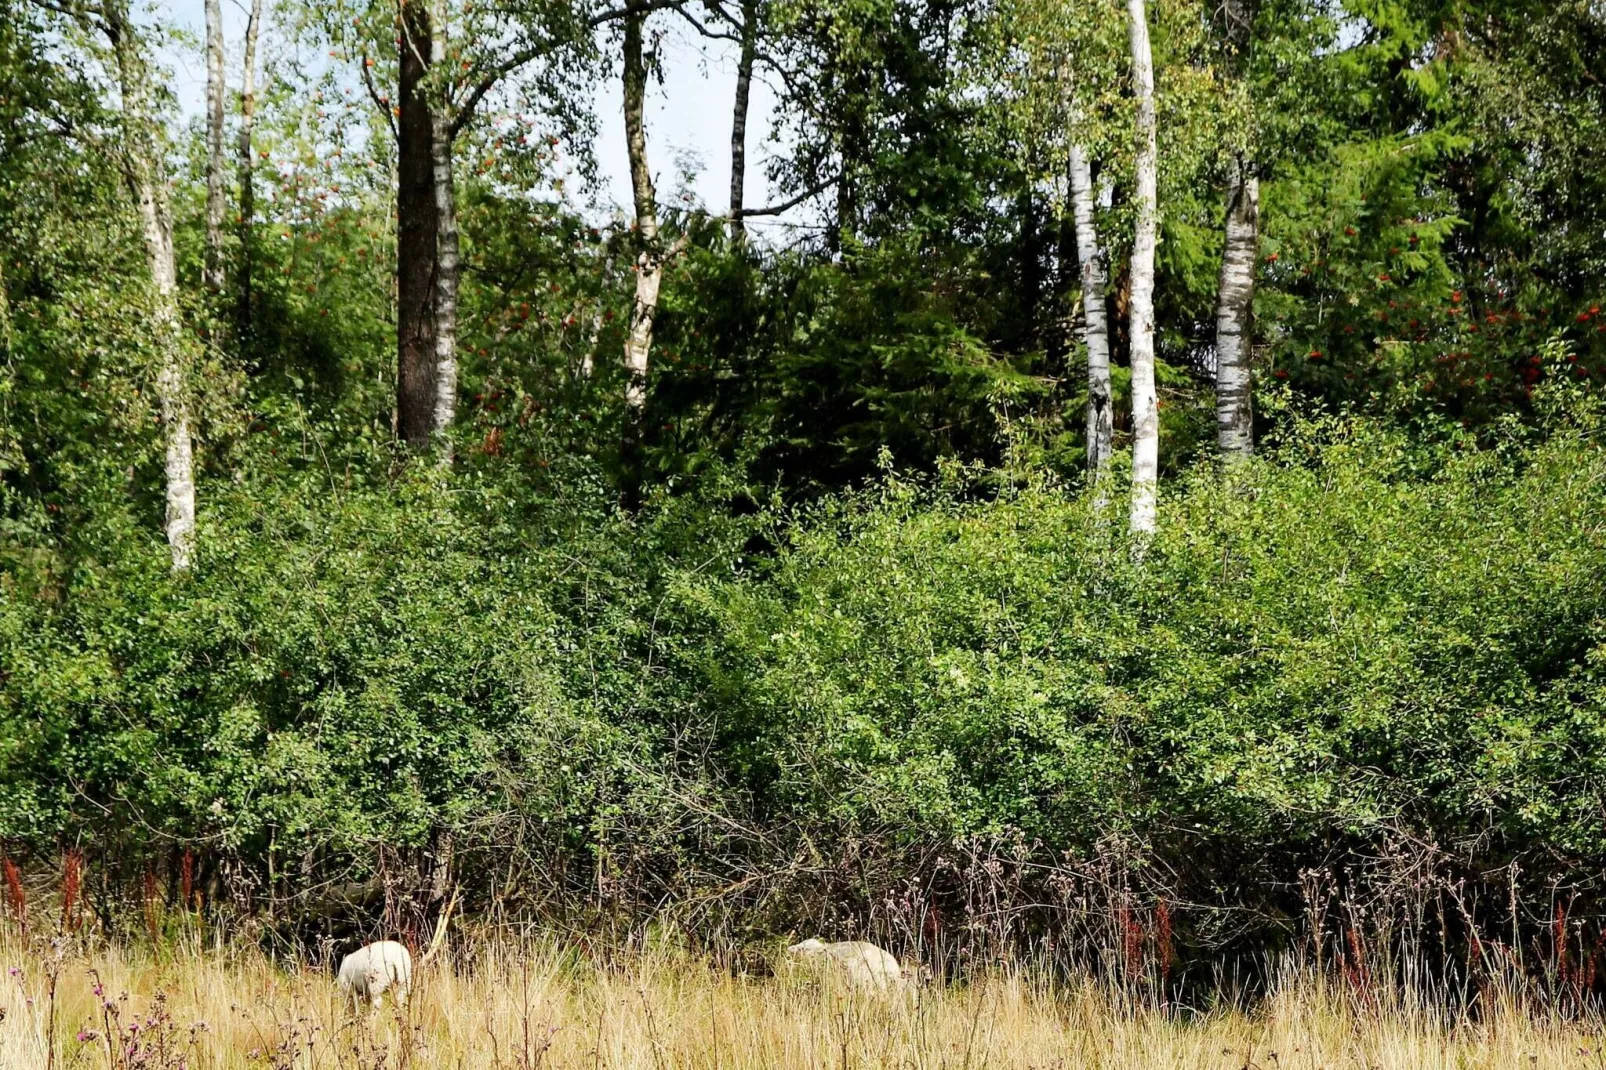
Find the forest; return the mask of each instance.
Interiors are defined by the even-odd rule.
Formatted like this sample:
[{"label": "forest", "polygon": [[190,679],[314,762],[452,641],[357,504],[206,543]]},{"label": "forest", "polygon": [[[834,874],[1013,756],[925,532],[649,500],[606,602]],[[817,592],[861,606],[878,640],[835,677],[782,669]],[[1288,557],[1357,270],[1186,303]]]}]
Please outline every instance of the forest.
[{"label": "forest", "polygon": [[[1162,1005],[1233,987],[1265,991],[1286,954],[1366,991],[1415,980],[1465,1004],[1493,978],[1577,1010],[1606,988],[1606,189],[1606,5],[1593,0],[237,0],[204,0],[204,32],[135,0],[0,0],[0,837],[13,931],[161,944],[181,932],[294,957],[333,939],[533,925],[610,947],[672,944],[738,967],[765,940],[867,937],[929,963],[938,981],[1025,959],[1058,977],[1100,976]],[[729,157],[689,160],[653,130],[655,108],[716,114]],[[720,96],[674,95],[688,48],[720,57]],[[178,61],[204,73],[204,101],[181,100]],[[599,174],[610,153],[629,169],[617,204]],[[710,204],[699,172],[733,177]]]}]

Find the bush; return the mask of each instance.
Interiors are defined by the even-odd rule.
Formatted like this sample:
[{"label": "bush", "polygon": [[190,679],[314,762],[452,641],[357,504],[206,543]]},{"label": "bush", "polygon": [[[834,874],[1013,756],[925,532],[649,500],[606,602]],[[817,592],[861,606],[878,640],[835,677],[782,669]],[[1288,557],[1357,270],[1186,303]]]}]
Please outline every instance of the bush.
[{"label": "bush", "polygon": [[717,752],[769,820],[803,821],[813,837],[883,834],[902,844],[1019,838],[1037,859],[1091,858],[1114,838],[1165,864],[1163,882],[1180,895],[1264,906],[1298,886],[1302,870],[1358,864],[1403,841],[1457,873],[1484,874],[1517,861],[1536,884],[1574,883],[1606,858],[1599,832],[1606,546],[1598,519],[1606,502],[1606,460],[1588,428],[1562,429],[1545,442],[1480,453],[1453,439],[1429,451],[1370,423],[1334,420],[1302,424],[1284,444],[1227,479],[1203,466],[1166,497],[1162,531],[1139,560],[1128,551],[1122,517],[1042,486],[988,502],[895,480],[825,505],[793,528],[776,560],[752,575],[684,594],[713,619],[697,671],[719,699]]},{"label": "bush", "polygon": [[1592,416],[1485,451],[1450,436],[1429,449],[1363,420],[1294,421],[1282,444],[1227,477],[1202,466],[1167,492],[1161,532],[1135,556],[1119,514],[1054,486],[965,469],[924,484],[889,475],[865,490],[824,499],[796,515],[732,520],[724,504],[672,499],[635,521],[614,512],[604,490],[521,494],[490,465],[338,482],[317,463],[258,471],[240,485],[210,487],[200,562],[192,578],[171,579],[160,546],[77,569],[55,588],[19,569],[0,589],[0,836],[38,848],[90,836],[109,862],[195,844],[296,889],[336,873],[372,871],[382,848],[421,846],[436,828],[457,831],[470,886],[534,867],[520,897],[552,895],[637,914],[741,887],[753,926],[790,926],[804,910],[875,914],[898,886],[942,896],[941,859],[977,843],[1051,870],[1105,858],[1112,843],[1147,872],[1120,878],[1197,901],[1286,911],[1305,872],[1366,868],[1406,841],[1444,877],[1519,871],[1549,888],[1606,862],[1598,821],[1603,743],[1606,469]]}]

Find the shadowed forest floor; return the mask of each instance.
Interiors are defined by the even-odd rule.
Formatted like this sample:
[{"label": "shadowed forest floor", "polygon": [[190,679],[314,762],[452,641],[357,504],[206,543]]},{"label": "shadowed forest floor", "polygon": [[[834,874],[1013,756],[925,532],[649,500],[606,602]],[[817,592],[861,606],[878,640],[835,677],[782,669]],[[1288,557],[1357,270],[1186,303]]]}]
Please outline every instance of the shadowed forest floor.
[{"label": "shadowed forest floor", "polygon": [[1367,1010],[1312,979],[1292,981],[1254,1010],[1165,1011],[1129,1008],[1094,985],[1054,989],[1009,976],[885,997],[835,989],[799,975],[756,979],[729,976],[677,956],[641,955],[605,968],[552,945],[482,953],[471,967],[452,971],[435,964],[420,971],[410,1004],[369,1017],[350,1013],[328,971],[283,968],[256,954],[98,949],[85,954],[47,945],[27,951],[14,942],[0,944],[6,975],[0,985],[0,1066],[22,1070],[53,1067],[179,1069],[268,1067],[274,1070],[575,1067],[662,1070],[671,1068],[966,1067],[1288,1070],[1605,1067],[1598,1021],[1559,1022],[1503,1004],[1475,1021],[1451,1022],[1411,1009]]}]

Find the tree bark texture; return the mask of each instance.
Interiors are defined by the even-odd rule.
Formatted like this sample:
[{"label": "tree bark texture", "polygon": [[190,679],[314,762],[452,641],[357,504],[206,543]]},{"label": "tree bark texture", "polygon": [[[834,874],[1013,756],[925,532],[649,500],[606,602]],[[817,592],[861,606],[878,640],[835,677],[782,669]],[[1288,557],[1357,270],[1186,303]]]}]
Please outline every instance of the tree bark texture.
[{"label": "tree bark texture", "polygon": [[205,48],[206,68],[207,145],[204,274],[204,284],[212,294],[221,294],[224,288],[224,263],[222,242],[225,208],[224,172],[225,162],[224,115],[224,46],[220,0],[205,0],[204,11],[206,38]]},{"label": "tree bark texture", "polygon": [[[434,399],[431,431],[443,447],[443,460],[449,463],[450,453],[444,451],[445,439],[454,419],[457,396],[458,367],[457,356],[457,320],[460,271],[459,252],[459,234],[455,203],[452,118],[449,102],[441,101],[434,106],[432,118],[432,176],[436,225],[436,270],[434,304]],[[431,60],[444,70],[447,64],[447,29],[444,10],[438,10],[431,24]]]},{"label": "tree bark texture", "polygon": [[1144,0],[1127,0],[1135,98],[1138,105],[1136,176],[1137,216],[1131,262],[1130,340],[1133,422],[1132,486],[1129,529],[1137,536],[1147,536],[1156,528],[1158,466],[1158,412],[1155,375],[1154,319],[1154,271],[1158,221],[1157,186],[1157,139],[1152,56]]},{"label": "tree bark texture", "polygon": [[1086,439],[1087,467],[1091,478],[1098,479],[1107,467],[1113,450],[1113,408],[1106,296],[1106,277],[1096,229],[1091,168],[1083,146],[1072,144],[1070,151],[1070,172],[1073,210],[1083,307],[1083,337],[1087,352],[1088,401],[1086,415]]},{"label": "tree bark texture", "polygon": [[746,134],[749,109],[751,83],[757,45],[759,0],[742,0],[741,48],[738,64],[734,103],[731,142],[731,170],[729,216],[729,232],[733,243],[745,239],[746,229],[742,214],[745,204]]},{"label": "tree bark texture", "polygon": [[1229,187],[1223,260],[1218,293],[1216,348],[1217,352],[1216,401],[1219,451],[1225,460],[1247,459],[1253,452],[1253,429],[1251,367],[1252,341],[1252,307],[1258,243],[1258,179],[1240,162],[1235,165]]},{"label": "tree bark texture", "polygon": [[[1251,162],[1240,155],[1233,160],[1228,183],[1223,255],[1218,291],[1216,396],[1219,453],[1228,462],[1249,458],[1253,450],[1252,378],[1251,374],[1254,278],[1258,248],[1259,208],[1258,178]],[[1253,0],[1223,0],[1221,8],[1227,69],[1232,76],[1242,78],[1246,68],[1255,12]]]},{"label": "tree bark texture", "polygon": [[254,254],[254,174],[253,145],[255,106],[255,68],[257,43],[261,25],[263,0],[252,0],[244,41],[240,126],[236,143],[239,196],[239,219],[240,257],[237,269],[237,289],[239,297],[238,323],[242,329],[249,330],[251,323],[252,273]]},{"label": "tree bark texture", "polygon": [[188,571],[192,564],[196,513],[193,452],[185,381],[183,328],[177,301],[177,271],[163,154],[150,107],[149,67],[123,1],[113,0],[105,5],[105,29],[112,45],[117,66],[124,132],[123,158],[125,174],[138,209],[153,289],[152,336],[158,359],[156,386],[164,432],[165,530],[174,572]]},{"label": "tree bark texture", "polygon": [[643,31],[647,16],[645,0],[629,0],[624,26],[623,59],[623,99],[627,147],[635,212],[636,260],[635,295],[624,348],[626,422],[623,447],[627,500],[633,497],[644,433],[650,351],[662,277],[662,252],[659,241],[655,191],[649,166],[644,116],[647,69],[643,49]]},{"label": "tree bark texture", "polygon": [[398,104],[397,267],[397,429],[401,440],[416,448],[427,448],[434,432],[436,394],[435,297],[438,230],[434,167],[434,124],[424,85],[431,45],[430,19],[423,0],[405,0],[402,6]]}]

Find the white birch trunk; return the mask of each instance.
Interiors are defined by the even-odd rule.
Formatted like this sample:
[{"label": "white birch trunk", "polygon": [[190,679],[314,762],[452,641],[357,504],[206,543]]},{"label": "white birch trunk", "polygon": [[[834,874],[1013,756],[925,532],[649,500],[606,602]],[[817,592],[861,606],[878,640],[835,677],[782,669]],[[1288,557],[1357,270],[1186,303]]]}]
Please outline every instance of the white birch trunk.
[{"label": "white birch trunk", "polygon": [[[456,336],[460,272],[458,223],[456,215],[453,158],[452,110],[449,99],[442,99],[432,111],[433,134],[432,147],[433,182],[437,219],[437,257],[434,305],[435,331],[435,397],[433,409],[433,431],[445,451],[445,438],[454,420],[457,395],[458,370]],[[438,5],[431,23],[431,68],[443,71],[447,68],[447,31],[445,5]],[[450,451],[443,453],[443,462],[450,463]]]},{"label": "white birch trunk", "polygon": [[625,398],[628,419],[639,427],[644,422],[650,349],[662,278],[662,263],[652,251],[644,250],[637,257],[637,277],[631,319],[625,345],[624,361],[627,374]]},{"label": "white birch trunk", "polygon": [[215,294],[221,293],[224,287],[222,236],[225,208],[224,172],[225,160],[224,115],[224,46],[220,0],[205,0],[204,13],[206,36],[205,48],[206,70],[207,144],[205,234],[203,281],[208,290]]},{"label": "white birch trunk", "polygon": [[1218,291],[1216,397],[1219,451],[1225,460],[1240,460],[1253,454],[1251,355],[1253,290],[1258,244],[1258,181],[1240,162],[1235,164],[1229,189],[1223,260]]},{"label": "white birch trunk", "polygon": [[1155,531],[1158,470],[1158,412],[1155,380],[1154,315],[1154,273],[1158,220],[1157,187],[1157,139],[1152,56],[1144,0],[1127,0],[1134,88],[1138,106],[1136,169],[1137,216],[1131,264],[1130,335],[1133,420],[1133,441],[1130,531],[1143,538]]},{"label": "white birch trunk", "polygon": [[1083,335],[1087,353],[1088,399],[1086,418],[1087,465],[1091,477],[1096,481],[1103,475],[1111,457],[1113,438],[1113,409],[1106,297],[1106,278],[1095,222],[1091,168],[1083,146],[1074,143],[1070,149],[1070,182],[1084,315]]},{"label": "white birch trunk", "polygon": [[[637,246],[635,295],[624,348],[624,362],[627,374],[625,393],[628,447],[639,448],[644,423],[650,351],[662,277],[662,259],[659,241],[655,191],[648,162],[644,115],[646,72],[642,41],[645,12],[633,11],[625,21],[623,91],[627,147],[633,194]],[[630,8],[640,8],[639,0],[632,0]]]},{"label": "white birch trunk", "polygon": [[125,134],[124,157],[126,174],[137,204],[152,282],[154,300],[152,334],[158,357],[156,384],[165,438],[166,532],[174,571],[188,571],[192,562],[196,510],[192,445],[183,364],[183,330],[177,302],[177,272],[163,158],[149,107],[148,69],[124,7],[108,4],[106,27],[116,57]]}]

